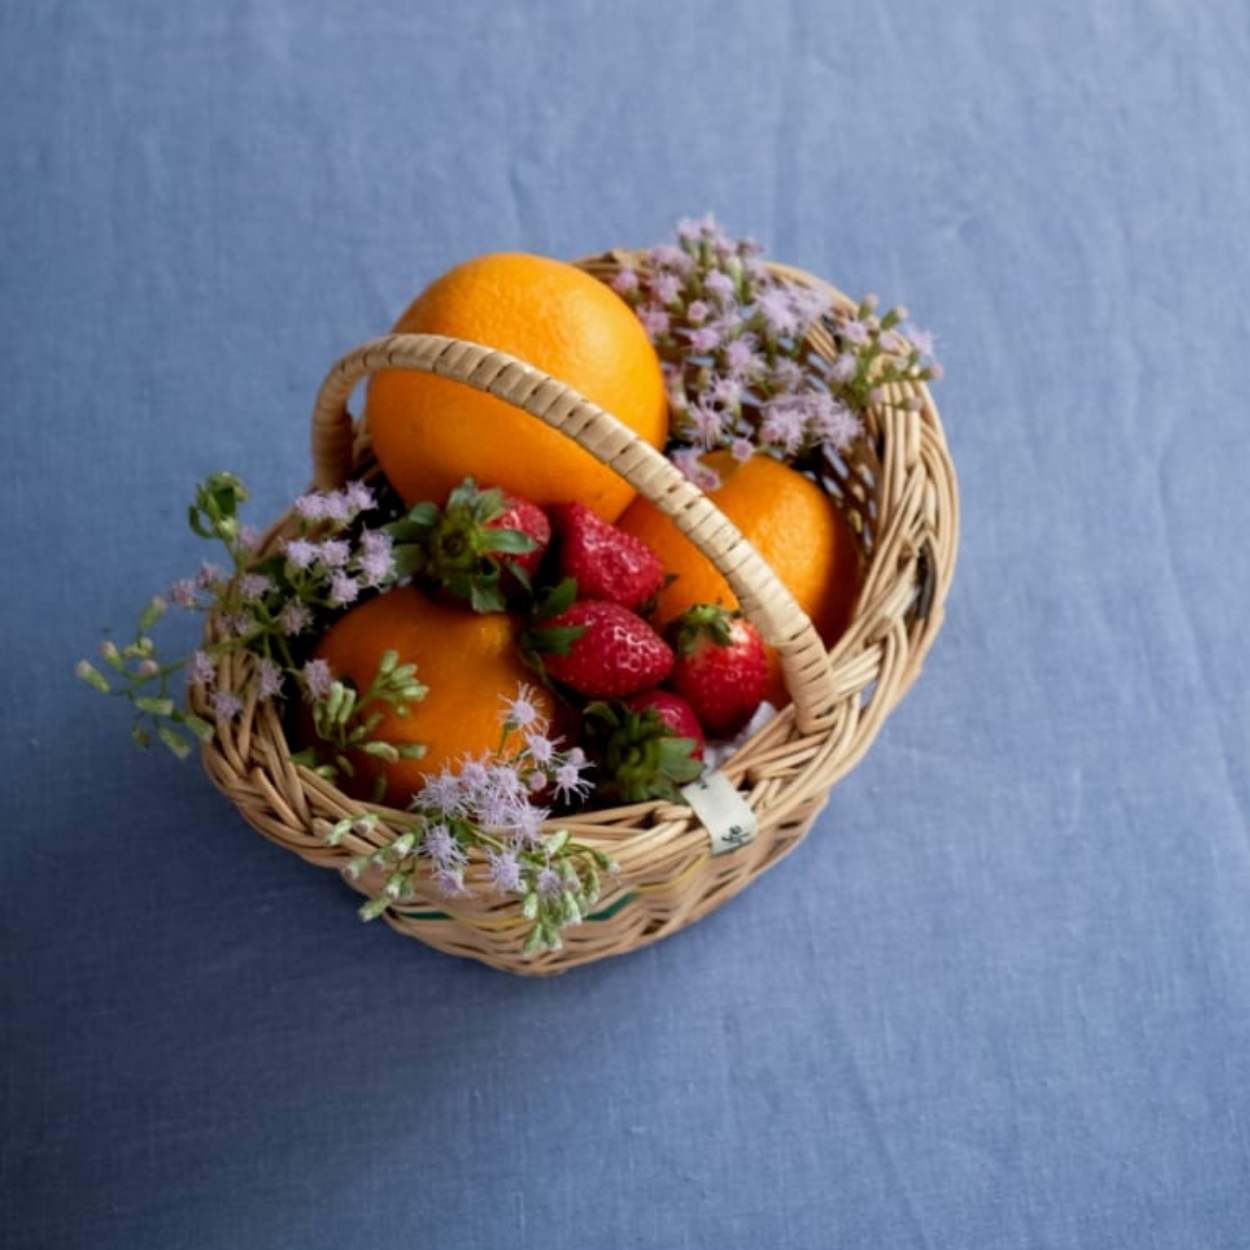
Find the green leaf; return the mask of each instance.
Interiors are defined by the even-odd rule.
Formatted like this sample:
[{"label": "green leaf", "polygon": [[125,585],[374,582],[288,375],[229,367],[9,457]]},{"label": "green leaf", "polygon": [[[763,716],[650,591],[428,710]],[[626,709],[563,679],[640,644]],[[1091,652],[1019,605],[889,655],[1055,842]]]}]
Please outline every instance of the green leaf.
[{"label": "green leaf", "polygon": [[194,713],[185,712],[176,714],[176,718],[182,723],[203,743],[207,743],[213,740],[215,732],[213,726],[208,722]]},{"label": "green leaf", "polygon": [[151,746],[151,736],[137,720],[132,726],[131,731],[132,739],[139,748],[146,750]]},{"label": "green leaf", "polygon": [[482,534],[479,541],[479,549],[486,552],[509,554],[525,554],[534,550],[537,544],[531,536],[519,530],[496,528],[488,528]]},{"label": "green leaf", "polygon": [[191,751],[191,746],[184,737],[167,725],[160,725],[157,730],[157,735],[164,745],[180,760],[185,759]]},{"label": "green leaf", "polygon": [[366,754],[393,763],[400,759],[398,748],[389,742],[377,740],[364,743],[360,749]]},{"label": "green leaf", "polygon": [[564,579],[546,592],[535,606],[535,616],[540,619],[558,615],[567,610],[577,598],[577,579],[570,577]]},{"label": "green leaf", "polygon": [[536,924],[532,928],[523,945],[522,951],[524,956],[530,956],[539,951],[543,944],[543,935],[541,927]]},{"label": "green leaf", "polygon": [[474,612],[481,614],[490,614],[503,612],[507,606],[504,597],[498,586],[497,578],[484,584],[480,579],[473,579],[469,584],[469,602]]},{"label": "green leaf", "polygon": [[539,899],[538,894],[532,891],[526,894],[522,906],[522,913],[525,918],[529,920],[533,920],[537,918],[539,907]]},{"label": "green leaf", "polygon": [[394,547],[392,552],[394,569],[394,575],[399,579],[411,577],[423,570],[426,564],[426,554],[420,546],[413,544],[406,544]]},{"label": "green leaf", "polygon": [[154,716],[167,718],[173,716],[176,705],[172,698],[163,698],[144,696],[134,698],[134,704],[137,708]]},{"label": "green leaf", "polygon": [[389,649],[383,653],[377,669],[379,676],[385,676],[393,672],[397,667],[399,660],[399,655],[397,651],[393,649]]},{"label": "green leaf", "polygon": [[385,796],[387,781],[385,775],[379,774],[373,780],[371,788],[371,800],[376,803],[381,803]]},{"label": "green leaf", "polygon": [[395,748],[400,759],[419,759],[425,756],[428,749],[426,744],[417,742],[395,743]]},{"label": "green leaf", "polygon": [[544,626],[526,631],[523,637],[527,648],[539,654],[567,655],[576,641],[586,632],[586,626]]},{"label": "green leaf", "polygon": [[422,501],[415,505],[403,519],[422,530],[428,530],[436,524],[441,515],[439,507],[431,501]]}]

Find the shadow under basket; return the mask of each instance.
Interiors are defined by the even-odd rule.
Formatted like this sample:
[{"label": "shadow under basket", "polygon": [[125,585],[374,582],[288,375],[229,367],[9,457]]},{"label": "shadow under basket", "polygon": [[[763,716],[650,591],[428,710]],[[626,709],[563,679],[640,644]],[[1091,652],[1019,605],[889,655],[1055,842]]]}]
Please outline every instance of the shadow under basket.
[{"label": "shadow under basket", "polygon": [[[798,845],[829,798],[831,788],[862,759],[888,715],[914,681],[942,620],[958,542],[958,489],[938,413],[923,382],[892,384],[883,403],[866,414],[865,430],[827,484],[861,546],[862,586],[850,625],[828,652],[808,618],[752,546],[707,498],[660,453],[574,390],[513,357],[480,345],[432,335],[391,335],[364,344],[335,364],[318,395],[313,422],[315,485],[330,490],[373,468],[367,432],[351,419],[346,403],[357,382],[380,369],[412,369],[444,376],[499,397],[560,431],[620,474],[678,525],[727,578],[748,617],[780,655],[792,702],[720,767],[753,814],[756,836],[740,845],[716,845],[692,807],[659,801],[585,812],[549,823],[606,852],[617,864],[593,915],[563,931],[564,948],[525,956],[521,949],[529,927],[515,898],[504,900],[484,886],[485,865],[472,862],[465,879],[475,893],[449,901],[430,883],[383,915],[392,928],[438,949],[523,975],[547,975],[642,947],[679,930],[723,904]],[[349,860],[385,845],[410,823],[404,812],[355,799],[293,760],[277,710],[252,696],[236,721],[216,723],[217,735],[202,751],[207,773],[258,832],[317,866],[343,871]],[[325,836],[336,821],[370,812],[379,818],[372,830],[329,846]],[[824,282],[789,266],[769,266],[782,280],[822,290],[838,307],[852,308],[850,300]],[[616,251],[576,263],[604,281],[625,263],[641,265],[637,255]],[[252,655],[237,651],[223,658],[223,677],[237,690],[248,689]],[[266,554],[296,528],[288,513],[264,536]],[[829,358],[836,347],[819,327],[808,337],[808,350]],[[195,711],[212,718],[203,693],[193,694]],[[918,412],[903,405],[914,394],[922,400]]]}]

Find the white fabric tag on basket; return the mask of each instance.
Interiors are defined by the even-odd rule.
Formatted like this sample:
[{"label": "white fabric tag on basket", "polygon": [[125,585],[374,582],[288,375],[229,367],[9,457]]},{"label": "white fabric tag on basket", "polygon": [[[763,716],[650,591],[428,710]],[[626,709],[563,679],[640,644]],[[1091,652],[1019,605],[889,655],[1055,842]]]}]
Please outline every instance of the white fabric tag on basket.
[{"label": "white fabric tag on basket", "polygon": [[724,772],[717,770],[682,788],[682,793],[708,832],[713,855],[719,855],[739,848],[753,841],[757,833],[758,825],[755,813],[742,796],[737,787]]}]

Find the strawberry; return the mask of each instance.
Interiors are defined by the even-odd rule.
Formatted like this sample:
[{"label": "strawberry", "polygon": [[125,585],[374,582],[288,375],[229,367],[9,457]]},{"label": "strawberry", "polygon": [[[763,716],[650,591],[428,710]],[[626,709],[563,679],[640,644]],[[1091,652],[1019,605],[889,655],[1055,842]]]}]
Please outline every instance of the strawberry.
[{"label": "strawberry", "polygon": [[716,604],[700,604],[689,609],[670,626],[677,655],[671,683],[690,703],[709,736],[729,737],[746,723],[761,701],[767,685],[767,660],[764,645],[755,626]]},{"label": "strawberry", "polygon": [[624,705],[635,712],[642,712],[650,708],[665,722],[676,736],[692,740],[694,744],[691,754],[693,758],[702,759],[704,754],[705,738],[702,728],[690,703],[684,698],[670,691],[659,689],[653,689],[628,697]]},{"label": "strawberry", "polygon": [[[629,804],[657,798],[680,801],[680,786],[697,779],[701,773],[702,735],[687,705],[675,696],[668,696],[673,704],[644,702],[652,695],[662,695],[666,692],[650,691],[623,703],[593,702],[585,708],[582,739],[595,766],[596,792],[600,797]],[[683,723],[689,721],[694,732],[690,735],[681,734],[670,722],[664,706],[679,714]]]},{"label": "strawberry", "polygon": [[660,559],[648,545],[602,520],[593,510],[579,502],[552,507],[552,518],[561,536],[560,565],[562,574],[577,581],[580,595],[584,598],[610,600],[632,609],[655,595],[663,586],[665,575]]},{"label": "strawberry", "polygon": [[496,488],[480,490],[470,476],[451,492],[443,509],[431,502],[418,503],[404,518],[383,528],[393,537],[396,567],[401,576],[417,574],[454,595],[468,600],[476,612],[496,612],[505,610],[505,590],[514,584],[528,590],[531,575],[536,571],[550,542],[551,530],[547,516],[536,504]]},{"label": "strawberry", "polygon": [[[673,651],[645,620],[616,603],[600,600],[583,600],[566,607],[558,602],[576,592],[572,579],[566,579],[548,601],[548,615],[524,633],[521,646],[540,661],[546,674],[584,695],[595,697],[619,697],[656,685],[668,675],[674,664]],[[551,612],[552,599],[561,610]]]}]

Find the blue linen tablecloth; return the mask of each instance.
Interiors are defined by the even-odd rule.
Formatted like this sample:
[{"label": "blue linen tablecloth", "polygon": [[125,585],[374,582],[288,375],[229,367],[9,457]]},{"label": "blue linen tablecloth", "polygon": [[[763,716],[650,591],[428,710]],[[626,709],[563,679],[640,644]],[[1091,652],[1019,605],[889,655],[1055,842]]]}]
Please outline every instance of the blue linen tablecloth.
[{"label": "blue linen tablecloth", "polygon": [[[17,1248],[606,1247],[1232,1248],[1250,1246],[1250,647],[1250,463],[1245,370],[1250,274],[1250,12],[1240,0],[1039,3],[517,4],[8,0],[0,10],[0,477],[6,559],[0,692],[3,1046],[0,1244]],[[938,391],[963,487],[965,537],[947,624],[922,679],[796,856],[711,919],[657,947],[546,983],[514,980],[359,924],[343,884],[264,843],[189,765],[134,752],[118,709],[72,682],[72,661],[200,555],[181,519],[190,484],[217,466],[245,472],[263,519],[306,481],[309,403],[327,364],[388,324],[420,285],[458,258],[504,247],[567,255],[660,238],[679,214],[710,208],[786,260],[910,306],[939,332],[948,378]]]}]

